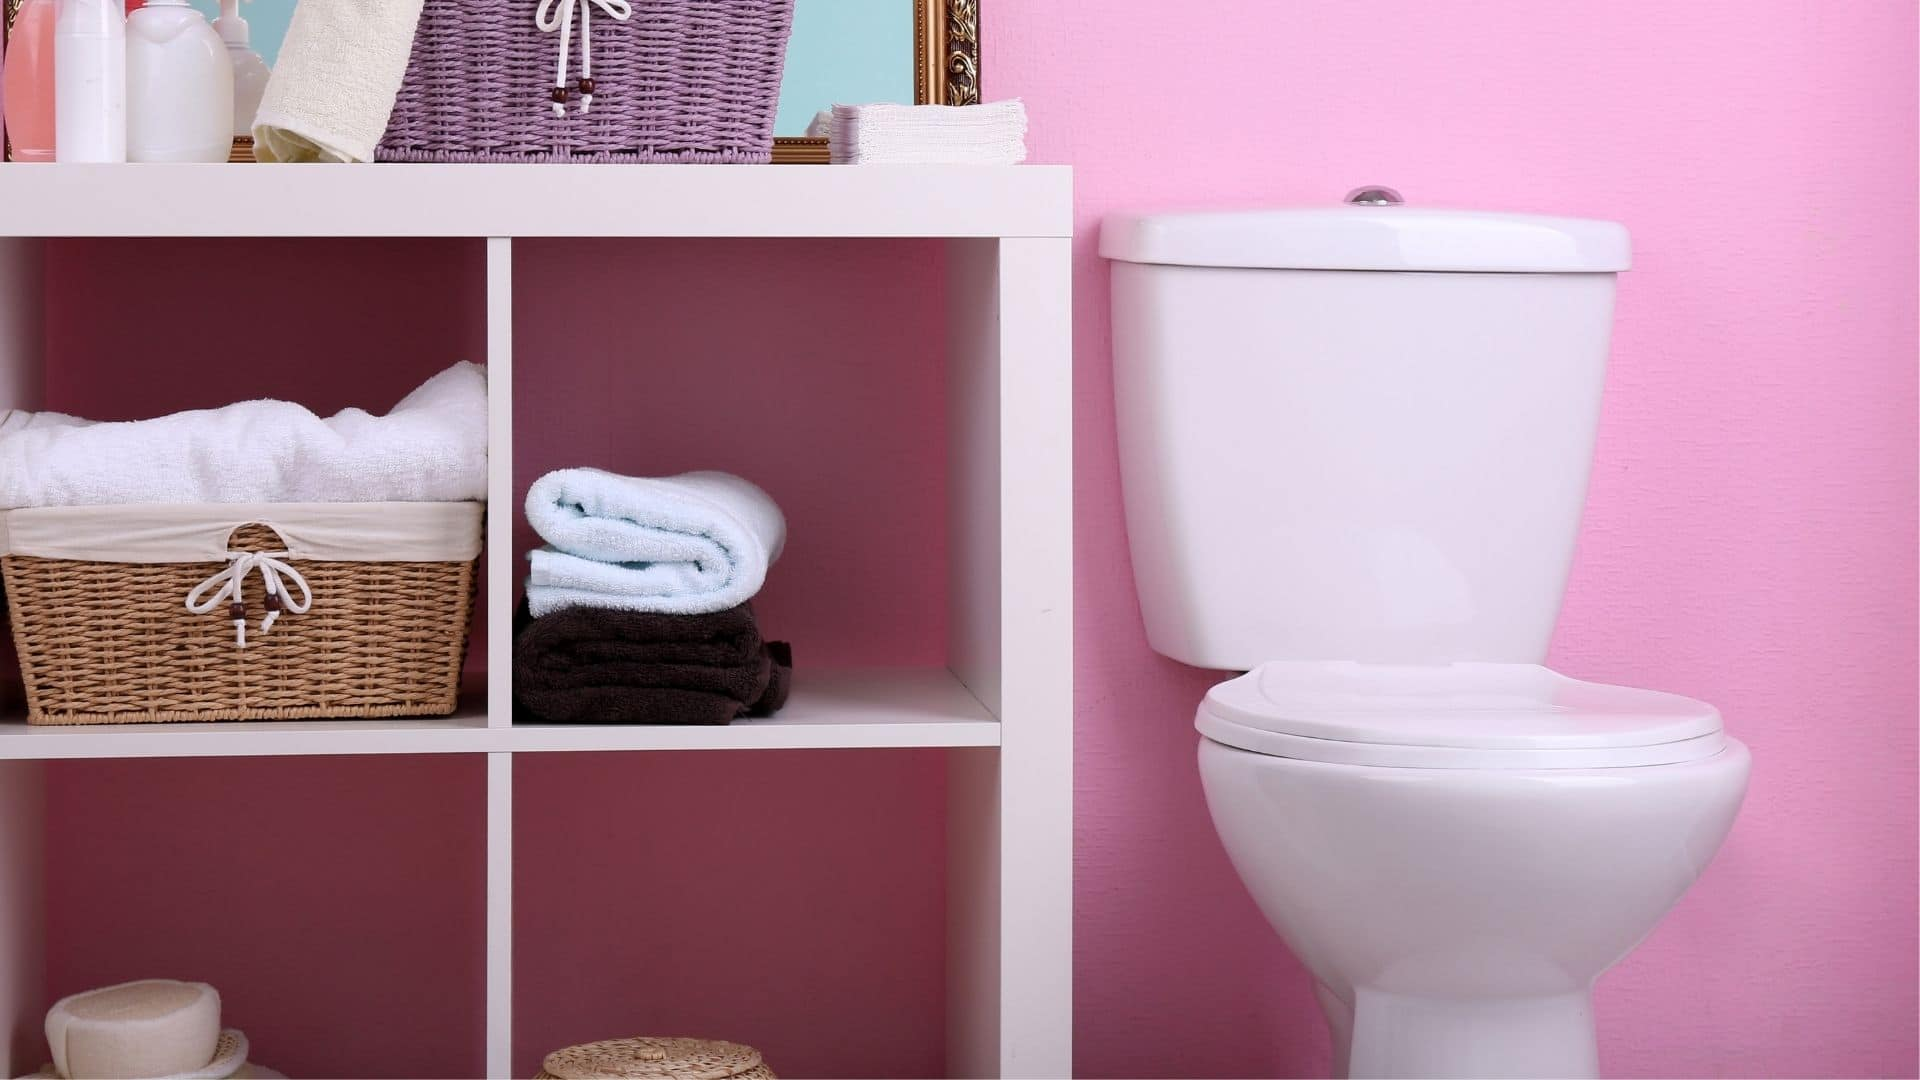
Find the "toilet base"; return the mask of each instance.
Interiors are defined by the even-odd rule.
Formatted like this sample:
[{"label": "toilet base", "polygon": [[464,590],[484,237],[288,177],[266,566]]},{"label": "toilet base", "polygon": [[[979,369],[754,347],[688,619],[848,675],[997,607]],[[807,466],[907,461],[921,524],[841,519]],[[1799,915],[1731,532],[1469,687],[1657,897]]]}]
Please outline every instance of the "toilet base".
[{"label": "toilet base", "polygon": [[1356,988],[1352,1006],[1322,983],[1315,990],[1328,1022],[1333,1044],[1333,1076],[1359,1078],[1593,1078],[1599,1076],[1596,1038],[1590,994],[1585,992],[1539,997],[1472,998],[1415,996]]}]

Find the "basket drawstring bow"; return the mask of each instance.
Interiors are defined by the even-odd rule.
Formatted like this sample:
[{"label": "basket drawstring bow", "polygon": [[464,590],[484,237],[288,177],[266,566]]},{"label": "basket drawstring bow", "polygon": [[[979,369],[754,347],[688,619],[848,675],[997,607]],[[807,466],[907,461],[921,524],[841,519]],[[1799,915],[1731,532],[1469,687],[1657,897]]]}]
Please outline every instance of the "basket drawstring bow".
[{"label": "basket drawstring bow", "polygon": [[594,92],[591,64],[590,28],[592,7],[597,6],[608,16],[618,21],[626,21],[633,12],[629,0],[541,0],[536,13],[536,27],[543,32],[560,31],[555,83],[551,93],[552,109],[556,117],[564,117],[568,93],[566,82],[572,30],[576,8],[579,12],[581,47],[581,111],[583,115],[590,113]]},{"label": "basket drawstring bow", "polygon": [[[216,609],[223,601],[228,603],[229,616],[235,627],[236,647],[246,648],[245,604],[243,594],[244,578],[255,570],[260,574],[266,594],[264,615],[259,632],[265,635],[284,610],[296,614],[305,614],[311,607],[312,595],[306,579],[283,559],[290,557],[287,551],[227,552],[228,565],[193,588],[186,596],[186,607],[192,614],[206,614]],[[287,586],[288,582],[299,587],[301,597],[296,601]],[[205,594],[216,589],[210,597]]]}]

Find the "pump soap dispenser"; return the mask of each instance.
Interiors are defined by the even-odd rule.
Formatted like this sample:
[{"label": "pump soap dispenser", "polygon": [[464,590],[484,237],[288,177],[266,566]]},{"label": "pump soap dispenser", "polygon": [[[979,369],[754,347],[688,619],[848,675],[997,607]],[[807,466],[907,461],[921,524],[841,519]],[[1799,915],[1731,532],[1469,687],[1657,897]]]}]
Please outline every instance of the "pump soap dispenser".
[{"label": "pump soap dispenser", "polygon": [[[240,14],[240,0],[221,0],[221,14],[212,24],[226,46],[234,75],[233,135],[237,144],[247,148],[248,158],[250,153],[252,125],[271,72],[261,55],[250,47],[250,26]],[[243,152],[236,147],[236,156]]]}]

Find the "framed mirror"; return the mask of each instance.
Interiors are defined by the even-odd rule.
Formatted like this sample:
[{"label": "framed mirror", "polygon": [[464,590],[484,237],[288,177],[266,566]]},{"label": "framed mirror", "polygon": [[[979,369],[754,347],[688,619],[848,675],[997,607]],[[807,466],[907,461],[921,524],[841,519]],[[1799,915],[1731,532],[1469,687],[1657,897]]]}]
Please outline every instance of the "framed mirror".
[{"label": "framed mirror", "polygon": [[970,105],[980,102],[980,0],[796,0],[775,132],[774,163],[827,164],[827,139],[805,134],[815,115],[835,104],[890,102],[920,104]]}]

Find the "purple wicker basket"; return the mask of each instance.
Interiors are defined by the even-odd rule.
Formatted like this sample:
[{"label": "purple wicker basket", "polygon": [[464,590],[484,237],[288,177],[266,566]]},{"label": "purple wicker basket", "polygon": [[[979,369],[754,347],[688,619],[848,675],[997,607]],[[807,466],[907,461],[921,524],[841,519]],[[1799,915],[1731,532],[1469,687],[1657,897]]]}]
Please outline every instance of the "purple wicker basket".
[{"label": "purple wicker basket", "polygon": [[[375,160],[418,162],[499,162],[768,163],[794,0],[631,0],[631,18],[612,19],[595,0],[577,0],[563,115],[555,116],[556,61],[563,36],[536,26],[537,0],[426,0],[407,71]],[[583,113],[580,74],[582,14],[591,19],[591,111]]]}]

